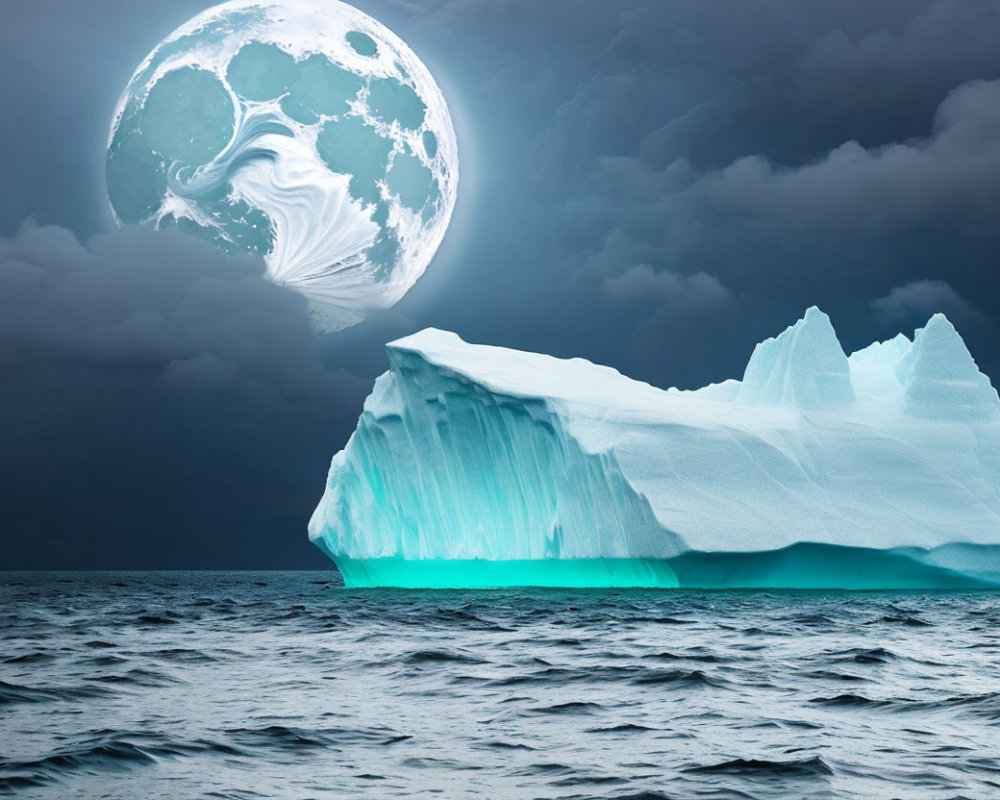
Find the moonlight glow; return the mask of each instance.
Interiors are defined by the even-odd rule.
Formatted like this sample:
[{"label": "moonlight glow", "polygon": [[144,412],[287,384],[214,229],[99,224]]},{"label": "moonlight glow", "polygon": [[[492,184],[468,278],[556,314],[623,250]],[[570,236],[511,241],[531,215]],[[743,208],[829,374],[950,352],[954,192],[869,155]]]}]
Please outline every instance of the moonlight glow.
[{"label": "moonlight glow", "polygon": [[388,307],[398,301],[422,274],[444,236],[455,202],[459,174],[456,140],[446,103],[429,72],[407,45],[376,20],[337,0],[236,0],[205,11],[171,34],[138,67],[120,101],[111,126],[107,155],[108,194],[115,217],[122,224],[178,225],[231,251],[263,254],[272,280],[300,291],[309,299],[318,327],[333,331],[361,322],[367,311]]}]

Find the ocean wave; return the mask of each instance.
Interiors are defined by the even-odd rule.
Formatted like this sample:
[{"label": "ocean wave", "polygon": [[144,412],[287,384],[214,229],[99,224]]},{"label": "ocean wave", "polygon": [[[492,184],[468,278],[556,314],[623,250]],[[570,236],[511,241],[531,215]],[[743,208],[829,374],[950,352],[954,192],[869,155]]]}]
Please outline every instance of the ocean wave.
[{"label": "ocean wave", "polygon": [[[328,793],[360,798],[398,796],[577,798],[756,797],[783,800],[828,796],[851,800],[879,797],[992,797],[996,791],[992,746],[1000,709],[1000,645],[987,625],[1000,609],[996,592],[483,591],[459,592],[345,591],[330,573],[0,574],[0,598],[13,624],[0,627],[0,706],[7,735],[0,761],[0,795],[125,800],[149,796],[302,798]],[[173,620],[174,624],[140,622],[144,615]],[[911,625],[895,621],[908,616],[931,624]]]}]

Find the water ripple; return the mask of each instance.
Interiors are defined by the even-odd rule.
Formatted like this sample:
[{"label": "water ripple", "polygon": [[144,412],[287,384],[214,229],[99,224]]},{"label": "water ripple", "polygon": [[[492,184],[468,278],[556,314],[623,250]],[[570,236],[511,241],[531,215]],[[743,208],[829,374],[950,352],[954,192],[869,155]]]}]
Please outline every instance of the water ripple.
[{"label": "water ripple", "polygon": [[841,800],[987,798],[1000,794],[993,743],[1000,723],[1000,594],[989,593],[658,592],[640,591],[348,591],[329,573],[0,573],[0,796],[129,800],[138,797],[291,798],[497,798],[553,800],[640,800],[742,798]]}]

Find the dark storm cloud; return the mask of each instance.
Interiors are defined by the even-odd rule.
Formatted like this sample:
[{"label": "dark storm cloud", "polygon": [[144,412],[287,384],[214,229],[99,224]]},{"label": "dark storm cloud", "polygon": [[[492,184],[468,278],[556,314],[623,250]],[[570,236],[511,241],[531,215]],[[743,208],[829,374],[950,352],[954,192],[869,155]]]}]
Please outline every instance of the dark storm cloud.
[{"label": "dark storm cloud", "polygon": [[[917,235],[923,228],[948,226],[959,234],[964,230],[993,234],[1000,208],[1000,81],[975,81],[951,90],[936,111],[931,136],[864,148],[856,140],[846,142],[800,166],[782,165],[759,155],[745,156],[719,169],[700,173],[682,159],[661,170],[650,168],[637,158],[602,158],[596,168],[598,190],[620,200],[600,210],[608,234],[601,251],[611,248],[614,256],[599,259],[607,270],[617,271],[630,262],[620,254],[632,242],[644,256],[671,270],[711,261],[711,269],[751,290],[769,284],[769,271],[784,272],[784,264],[813,278],[820,248],[843,252],[842,268],[851,271],[870,248]],[[748,276],[746,260],[735,256],[741,248],[759,250],[777,244],[772,258]],[[835,276],[838,267],[826,264],[822,267]]]},{"label": "dark storm cloud", "polygon": [[[758,155],[744,157],[721,169],[700,175],[689,185],[672,193],[660,177],[664,217],[670,225],[687,214],[729,216],[738,224],[760,225],[771,235],[806,233],[832,239],[847,236],[889,236],[919,225],[948,223],[982,225],[1000,218],[1000,139],[1000,81],[977,81],[959,86],[949,93],[935,112],[933,132],[929,138],[889,143],[866,149],[852,139],[799,168],[776,164]],[[683,162],[675,162],[674,170],[683,170]]]},{"label": "dark storm cloud", "polygon": [[670,271],[655,272],[649,265],[642,264],[633,267],[622,274],[604,281],[605,294],[614,302],[647,301],[661,306],[666,304],[692,308],[696,310],[720,308],[725,306],[732,300],[729,291],[710,275],[699,273],[686,277]]},{"label": "dark storm cloud", "polygon": [[[466,299],[443,312],[474,337],[591,356],[658,383],[693,384],[739,374],[755,340],[777,332],[815,302],[829,311],[849,348],[892,333],[893,321],[872,304],[893,289],[918,280],[947,281],[960,296],[976,296],[986,319],[1000,314],[994,256],[1000,240],[1000,130],[996,121],[1000,101],[1000,5],[976,0],[859,3],[774,1],[757,3],[639,2],[620,4],[549,3],[520,19],[508,4],[446,3],[414,26],[430,40],[465,29],[483,32],[465,79],[479,84],[458,101],[473,105],[496,172],[479,193],[478,240],[492,246],[476,253],[443,291]],[[686,280],[711,280],[726,303],[679,302]],[[650,285],[639,311],[607,293],[619,282]],[[990,337],[969,331],[970,344],[988,368],[1000,368]],[[527,160],[529,167],[518,176],[516,211],[500,204],[512,192],[509,165]]]},{"label": "dark storm cloud", "polygon": [[114,236],[80,245],[66,232],[18,230],[27,215],[67,226],[84,239],[108,224],[102,175],[104,139],[115,100],[138,61],[169,31],[209,3],[182,0],[170,5],[116,1],[11,0],[0,13],[0,137],[0,234],[7,233],[0,315],[0,365],[4,387],[3,529],[30,563],[51,563],[55,552],[103,552],[95,562],[222,563],[224,551],[261,566],[309,552],[302,534],[329,460],[353,427],[362,397],[385,364],[384,342],[428,325],[455,330],[467,339],[602,361],[653,384],[689,386],[740,375],[756,340],[775,334],[814,303],[830,313],[847,350],[922,324],[938,309],[952,316],[983,369],[1000,378],[997,322],[1000,318],[1000,5],[994,0],[768,0],[580,2],[576,0],[361,0],[358,4],[405,39],[436,75],[453,112],[463,166],[454,223],[427,274],[397,307],[346,333],[315,339],[295,298],[261,281],[252,262],[232,263],[195,244]]},{"label": "dark storm cloud", "polygon": [[[351,424],[368,384],[343,371],[328,370],[319,361],[303,298],[264,279],[261,260],[229,258],[208,245],[176,233],[130,230],[99,236],[84,245],[66,229],[28,225],[13,237],[0,238],[0,415],[0,471],[8,501],[0,505],[0,528],[10,540],[5,556],[35,565],[162,566],[249,564],[283,566],[308,563],[312,553],[304,542],[303,523],[322,490],[322,476],[337,439]],[[41,550],[46,558],[33,563],[30,555]]]},{"label": "dark storm cloud", "polygon": [[34,367],[47,364],[82,363],[101,368],[143,368],[163,383],[210,387],[260,399],[272,392],[277,400],[313,402],[317,387],[324,393],[332,378],[316,360],[303,299],[263,279],[264,262],[253,258],[229,258],[211,246],[176,232],[129,229],[98,236],[83,245],[66,229],[28,224],[13,237],[0,239],[0,362],[9,367]]},{"label": "dark storm cloud", "polygon": [[876,312],[888,322],[898,322],[916,317],[919,321],[926,319],[936,312],[944,313],[957,324],[982,322],[982,315],[967,301],[958,294],[950,285],[943,281],[920,280],[910,282],[892,289],[884,296],[871,301]]}]

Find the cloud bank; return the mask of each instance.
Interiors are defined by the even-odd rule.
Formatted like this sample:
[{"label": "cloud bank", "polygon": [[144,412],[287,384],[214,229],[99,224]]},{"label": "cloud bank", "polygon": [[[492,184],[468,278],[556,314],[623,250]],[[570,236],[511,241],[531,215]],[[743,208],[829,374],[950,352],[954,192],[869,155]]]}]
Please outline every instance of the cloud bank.
[{"label": "cloud bank", "polygon": [[[312,562],[301,528],[322,488],[322,477],[340,425],[355,415],[368,382],[323,366],[301,297],[264,279],[261,260],[228,258],[208,245],[176,233],[127,230],[97,237],[84,245],[65,229],[28,224],[12,237],[0,238],[0,384],[0,479],[7,502],[0,504],[0,526],[7,540],[6,557],[26,565],[169,566],[261,564],[271,558],[276,567]],[[29,555],[41,551],[46,558],[36,564]]]}]

